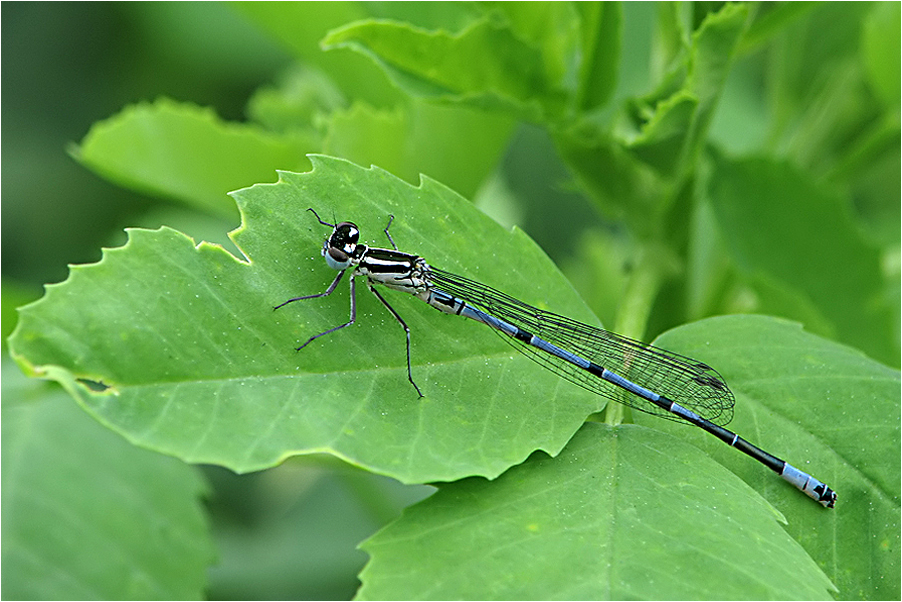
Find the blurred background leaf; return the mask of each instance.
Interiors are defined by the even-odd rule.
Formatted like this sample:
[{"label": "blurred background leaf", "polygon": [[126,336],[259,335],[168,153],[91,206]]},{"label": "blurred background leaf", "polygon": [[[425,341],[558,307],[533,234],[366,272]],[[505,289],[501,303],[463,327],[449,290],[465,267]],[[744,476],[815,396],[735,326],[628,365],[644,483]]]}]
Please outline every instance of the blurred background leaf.
[{"label": "blurred background leaf", "polygon": [[85,414],[59,387],[26,378],[7,362],[3,370],[3,497],[2,594],[7,599],[200,599],[207,584],[206,571],[215,557],[201,498],[207,490],[199,471],[179,461],[135,447]]}]

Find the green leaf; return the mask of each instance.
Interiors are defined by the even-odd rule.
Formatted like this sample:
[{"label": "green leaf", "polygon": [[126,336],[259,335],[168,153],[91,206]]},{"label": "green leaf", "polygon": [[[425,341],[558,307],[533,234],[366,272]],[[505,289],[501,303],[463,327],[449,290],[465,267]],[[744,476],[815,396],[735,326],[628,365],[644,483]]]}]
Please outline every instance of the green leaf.
[{"label": "green leaf", "polygon": [[562,2],[493,2],[483,2],[480,6],[488,9],[490,17],[498,17],[498,21],[518,39],[527,45],[538,49],[543,80],[553,83],[562,89],[575,90],[577,84],[581,38],[581,13],[577,11],[576,3]]},{"label": "green leaf", "polygon": [[630,273],[623,267],[636,265],[639,260],[637,251],[630,241],[608,230],[599,229],[585,231],[577,242],[578,254],[571,259],[561,263],[561,268],[571,282],[602,322],[610,325],[614,323],[628,285]]},{"label": "green leaf", "polygon": [[312,130],[316,118],[323,113],[328,113],[346,106],[348,102],[330,77],[321,71],[304,66],[296,65],[281,76],[277,85],[260,87],[249,100],[247,111],[251,119],[276,132],[287,133]]},{"label": "green leaf", "polygon": [[402,97],[382,71],[368,59],[351,50],[337,50],[330,52],[323,52],[319,42],[329,30],[369,17],[376,3],[327,2],[281,3],[255,2],[233,2],[229,4],[248,16],[254,23],[289,49],[306,65],[316,66],[320,71],[329,75],[346,97],[362,100],[376,107],[383,108],[397,103]]},{"label": "green leaf", "polygon": [[210,505],[212,534],[219,552],[216,565],[208,571],[207,600],[350,600],[359,587],[358,574],[367,561],[367,555],[357,547],[360,542],[400,514],[401,510],[433,493],[434,487],[403,485],[394,480],[350,467],[333,458],[319,457],[290,461],[272,469],[247,475],[237,475],[225,469],[209,469],[205,471],[215,492]]},{"label": "green leaf", "polygon": [[886,106],[898,108],[900,103],[900,79],[902,44],[900,37],[900,6],[896,3],[875,3],[866,18],[863,25],[861,51],[871,86]]},{"label": "green leaf", "polygon": [[420,171],[411,171],[411,164],[407,150],[411,127],[409,112],[401,108],[383,111],[377,110],[361,102],[355,102],[348,110],[337,110],[321,119],[325,128],[323,150],[330,155],[341,157],[360,165],[378,165],[383,169],[407,181],[417,181]]},{"label": "green leaf", "polygon": [[[415,188],[380,170],[365,170],[340,160],[314,156],[314,171],[305,175],[282,173],[279,184],[257,186],[235,193],[245,224],[232,238],[250,260],[242,262],[215,245],[198,244],[171,229],[129,231],[129,242],[122,248],[106,251],[98,264],[73,267],[68,281],[48,287],[47,296],[22,310],[19,326],[11,339],[11,352],[29,373],[59,380],[93,415],[134,442],[190,461],[220,464],[241,472],[265,468],[292,454],[326,452],[408,483],[448,480],[470,475],[496,476],[538,448],[556,454],[590,414],[604,406],[602,399],[571,387],[516,352],[487,328],[440,313],[409,296],[387,292],[389,300],[411,328],[413,375],[427,397],[419,399],[407,379],[404,337],[401,327],[361,285],[357,325],[323,338],[297,353],[293,349],[309,337],[348,320],[347,284],[329,298],[294,303],[273,313],[272,307],[292,297],[323,292],[334,277],[317,253],[330,229],[317,223],[306,209],[313,206],[325,220],[356,219],[367,243],[386,245],[382,230],[393,213],[392,237],[402,247],[422,254],[436,265],[499,286],[528,302],[590,322],[592,315],[543,253],[521,231],[505,232],[461,197],[429,179]],[[103,384],[105,391],[83,385],[79,378]]]},{"label": "green leaf", "polygon": [[799,20],[808,13],[819,8],[822,3],[816,2],[792,2],[782,4],[760,5],[756,12],[754,21],[750,24],[742,40],[739,52],[745,54],[752,52],[771,40],[782,32],[795,21]]},{"label": "green leaf", "polygon": [[340,157],[361,165],[377,165],[409,182],[417,182],[421,173],[427,173],[467,197],[474,195],[490,172],[495,169],[508,142],[515,121],[504,115],[473,109],[464,105],[441,105],[414,98],[387,109],[377,109],[358,98],[346,108],[333,84],[324,74],[307,69],[299,69],[286,76],[280,86],[259,91],[250,103],[250,111],[254,118],[279,131],[301,131],[316,139],[318,152]]},{"label": "green leaf", "polygon": [[40,382],[27,382],[8,361],[3,368],[2,442],[3,599],[201,599],[206,579],[205,571],[214,559],[199,498],[206,490],[196,471],[173,459],[136,448],[90,419],[59,389]]},{"label": "green leaf", "polygon": [[551,84],[547,81],[539,51],[520,40],[505,26],[487,17],[475,21],[458,33],[450,34],[442,30],[430,31],[406,23],[377,20],[360,21],[332,31],[322,42],[324,49],[350,48],[368,56],[383,68],[392,81],[409,95],[437,100],[464,100],[479,107],[500,108],[535,119],[541,115],[539,100],[551,101]]},{"label": "green leaf", "polygon": [[507,117],[462,106],[440,105],[414,98],[410,103],[398,107],[391,111],[377,111],[361,103],[356,103],[347,111],[336,111],[323,120],[327,130],[324,136],[323,152],[341,157],[361,165],[377,165],[409,182],[417,182],[421,173],[428,174],[468,198],[474,194],[500,160],[514,123]]},{"label": "green leaf", "polygon": [[[883,40],[880,63],[871,62],[869,46],[873,43],[867,24],[872,15],[880,13],[880,3],[827,2],[818,4],[805,18],[788,24],[771,45],[763,99],[768,103],[759,117],[758,129],[767,133],[765,150],[787,158],[800,167],[825,179],[834,179],[833,184],[841,188],[855,184],[880,159],[898,165],[899,116],[898,101],[886,104],[880,88],[899,78],[897,68],[889,80],[883,80],[873,69],[892,71],[893,46],[898,47],[898,26],[894,45],[891,37],[878,36]],[[851,194],[871,200],[881,196],[853,189]],[[885,202],[898,208],[897,195],[886,195]],[[893,189],[885,174],[880,181],[885,188]],[[754,77],[755,86],[760,86],[759,77]],[[900,93],[896,82],[895,98]]]},{"label": "green leaf", "polygon": [[[743,483],[692,446],[652,430],[630,425],[615,427],[589,423],[574,438],[555,460],[539,453],[493,482],[475,478],[443,486],[434,496],[406,510],[401,518],[361,545],[372,557],[362,574],[358,599],[822,599],[833,589],[828,578],[778,524],[780,516]],[[830,517],[814,508],[826,521]]]},{"label": "green leaf", "polygon": [[620,57],[620,46],[622,41],[623,17],[623,9],[620,3],[580,3],[574,5],[581,15],[581,56],[588,57],[579,64],[579,89],[578,108],[585,112],[589,112],[602,108],[612,96],[617,84],[617,68]]},{"label": "green leaf", "polygon": [[535,121],[548,120],[554,122],[570,118],[580,111],[590,111],[600,108],[613,93],[620,38],[621,9],[615,5],[586,5],[567,3],[520,3],[486,2],[466,18],[436,20],[410,19],[407,10],[400,10],[389,19],[368,19],[346,25],[330,32],[322,42],[325,49],[349,48],[372,59],[401,90],[414,97],[498,109],[520,118]]},{"label": "green leaf", "polygon": [[727,4],[718,13],[710,13],[691,36],[691,44],[680,53],[653,92],[629,101],[610,133],[593,126],[574,128],[557,134],[556,142],[563,157],[582,184],[610,216],[626,218],[633,230],[646,236],[660,226],[661,216],[671,205],[683,179],[693,169],[700,150],[705,142],[708,128],[732,62],[735,47],[744,27],[747,11],[746,6]]},{"label": "green leaf", "polygon": [[[763,296],[776,283],[807,301],[804,305],[816,307],[837,334],[838,339],[866,351],[874,357],[895,366],[899,360],[898,344],[889,334],[892,324],[892,311],[884,294],[884,281],[880,271],[879,253],[863,240],[859,230],[837,196],[787,164],[763,159],[732,160],[717,155],[715,176],[711,177],[708,191],[724,241],[740,271],[753,283],[758,273],[764,273],[771,285],[757,290]],[[786,313],[788,317],[800,319],[810,312],[803,306],[800,313]]]},{"label": "green leaf", "polygon": [[720,11],[708,14],[696,31],[692,33],[690,44],[681,58],[666,76],[659,90],[636,101],[645,109],[633,113],[639,120],[631,125],[638,133],[637,138],[627,141],[630,150],[664,175],[677,175],[691,165],[705,141],[708,126],[732,64],[736,46],[745,25],[748,10],[743,4],[724,5]]},{"label": "green leaf", "polygon": [[310,165],[303,154],[319,147],[317,143],[300,134],[282,136],[269,133],[256,126],[222,122],[211,110],[186,103],[178,103],[164,98],[152,103],[142,103],[128,107],[112,118],[94,124],[80,146],[73,148],[70,152],[79,162],[106,178],[125,186],[151,194],[178,199],[205,211],[234,216],[234,203],[226,196],[229,191],[261,181],[271,180],[276,169],[302,169]]},{"label": "green leaf", "polygon": [[895,599],[899,597],[900,557],[900,408],[900,374],[850,348],[802,331],[800,325],[762,316],[728,316],[707,320],[663,334],[654,343],[715,365],[736,395],[736,412],[730,428],[743,437],[830,485],[839,495],[835,512],[811,512],[812,502],[753,461],[697,429],[635,415],[637,421],[690,440],[770,500],[789,520],[786,530],[809,552],[840,590],[841,599]]},{"label": "green leaf", "polygon": [[38,297],[40,289],[36,287],[27,287],[21,283],[11,279],[4,279],[2,283],[2,318],[2,334],[5,345],[8,336],[13,332],[18,319],[18,314],[16,308],[32,301]]},{"label": "green leaf", "polygon": [[[730,384],[737,397],[736,417],[730,426],[741,435],[831,484],[839,493],[836,509],[823,509],[767,469],[698,429],[636,413],[636,419],[652,428],[586,425],[554,461],[539,453],[493,482],[471,479],[440,487],[439,494],[406,511],[402,517],[362,545],[372,558],[362,575],[360,598],[501,599],[545,598],[670,599],[796,598],[825,599],[836,582],[841,599],[897,599],[899,592],[899,447],[900,375],[853,350],[804,332],[798,325],[760,316],[727,316],[680,327],[659,338],[655,343],[716,365]],[[755,491],[778,505],[782,514],[769,512]],[[790,519],[781,530],[773,518]]]}]

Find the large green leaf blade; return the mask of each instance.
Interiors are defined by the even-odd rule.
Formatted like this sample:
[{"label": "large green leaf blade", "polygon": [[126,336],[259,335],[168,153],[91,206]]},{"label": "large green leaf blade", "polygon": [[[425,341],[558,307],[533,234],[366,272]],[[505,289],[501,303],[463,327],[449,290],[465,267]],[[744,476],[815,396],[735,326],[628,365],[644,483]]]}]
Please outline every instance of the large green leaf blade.
[{"label": "large green leaf blade", "polygon": [[137,190],[180,200],[203,210],[222,215],[234,216],[233,205],[227,197],[229,191],[269,179],[275,169],[301,169],[309,166],[304,154],[320,147],[318,141],[304,134],[272,134],[255,125],[227,123],[219,119],[212,110],[187,103],[178,103],[164,98],[152,103],[142,103],[128,107],[115,116],[95,124],[80,145],[72,150],[73,156],[85,166],[111,180]]},{"label": "large green leaf blade", "polygon": [[768,471],[704,433],[637,415],[637,421],[689,439],[771,501],[790,520],[786,530],[810,553],[838,587],[843,599],[894,599],[899,597],[900,555],[900,409],[900,373],[864,356],[861,352],[806,332],[798,324],[760,316],[728,316],[707,320],[663,334],[655,343],[698,358],[716,366],[736,394],[737,408],[730,428],[745,438],[830,485],[839,495],[835,513],[811,512],[811,502]]},{"label": "large green leaf blade", "polygon": [[[700,430],[636,413],[637,421],[698,445],[705,454],[685,452],[683,445],[649,437],[649,444],[664,451],[645,457],[643,449],[619,450],[624,434],[597,444],[614,446],[611,463],[598,460],[584,464],[567,456],[582,433],[563,452],[556,470],[567,471],[573,462],[588,475],[618,468],[631,477],[609,482],[590,498],[593,512],[612,514],[611,521],[633,533],[634,506],[641,514],[643,527],[671,534],[684,524],[688,530],[665,543],[669,572],[656,580],[671,598],[826,597],[825,590],[800,592],[790,576],[761,579],[757,557],[736,553],[749,567],[725,567],[726,579],[746,593],[731,593],[709,579],[710,571],[700,571],[695,558],[679,553],[686,544],[695,550],[760,549],[786,539],[765,537],[759,524],[761,503],[732,488],[737,475],[780,508],[790,521],[785,528],[838,587],[841,598],[892,599],[898,597],[899,555],[899,374],[856,351],[807,333],[794,323],[758,316],[727,316],[680,327],[660,337],[656,343],[706,361],[720,369],[737,396],[736,417],[729,428],[835,487],[840,498],[834,510],[823,509],[762,466]],[[564,583],[595,587],[593,591],[568,592],[560,597],[665,597],[656,591],[597,593],[612,585],[585,566],[584,536],[591,523],[566,504],[588,487],[576,477],[572,489],[545,497],[549,476],[533,486],[494,499],[490,485],[477,485],[483,497],[462,500],[461,514],[472,518],[447,517],[459,509],[444,497],[419,511],[415,531],[429,535],[404,537],[407,516],[365,545],[374,562],[363,574],[362,597],[522,597],[516,578],[521,571],[550,592],[565,591]],[[497,573],[515,576],[503,594],[449,589],[425,593],[398,581],[390,564],[408,555],[405,566],[430,574],[429,558],[437,556],[447,565],[473,568],[468,584],[455,583],[454,575],[440,582],[440,588],[489,587]],[[524,498],[523,510],[550,521],[566,521],[575,513],[574,525],[562,530],[563,544],[545,541],[529,548],[534,533],[521,528],[519,536],[508,532]],[[645,537],[641,546],[619,547],[612,567],[637,554],[637,566],[655,566],[656,538]],[[691,504],[674,503],[674,492],[707,485],[707,492],[694,492],[694,501],[719,516],[694,518]],[[488,550],[486,573],[469,564],[473,550]],[[814,587],[823,587],[822,577],[815,578],[808,559],[795,573],[812,576]],[[639,478],[656,471],[653,487],[642,488]],[[482,534],[508,544],[471,543]],[[587,545],[608,541],[602,532],[592,532]],[[510,483],[522,466],[504,475],[496,484]],[[800,557],[792,552],[792,560],[780,560],[786,566],[799,567]],[[709,458],[717,461],[729,471],[709,470]],[[578,559],[567,556],[573,548],[583,552]],[[442,488],[453,497],[458,484]],[[492,564],[498,554],[509,564]],[[561,488],[569,484],[566,476],[560,476]],[[855,402],[855,416],[850,416],[850,402]],[[462,545],[469,551],[456,557]],[[672,583],[680,574],[686,581]],[[718,541],[725,534],[731,543]],[[630,583],[644,583],[637,576]]]},{"label": "large green leaf blade", "polygon": [[9,364],[3,372],[3,597],[7,599],[202,599],[207,569],[214,559],[199,501],[205,487],[193,469],[176,460],[135,448],[85,415],[61,390],[42,383],[28,382]]},{"label": "large green leaf blade", "polygon": [[828,579],[778,524],[779,516],[745,485],[692,446],[635,425],[616,427],[587,423],[555,460],[538,453],[492,483],[476,478],[441,486],[437,494],[404,512],[402,517],[362,544],[372,559],[361,575],[360,599],[825,599],[832,588]]},{"label": "large green leaf blade", "polygon": [[[49,287],[45,298],[22,310],[22,319],[10,342],[15,358],[31,373],[58,379],[90,412],[134,442],[193,461],[221,464],[239,471],[267,468],[289,455],[325,451],[406,482],[454,479],[473,474],[496,476],[538,448],[556,454],[588,415],[603,406],[603,400],[573,388],[516,353],[492,331],[465,320],[441,314],[409,296],[386,293],[412,330],[413,375],[427,396],[420,400],[407,380],[404,333],[382,306],[360,285],[357,325],[319,340],[297,354],[293,348],[310,336],[348,320],[348,298],[345,286],[329,298],[295,303],[273,313],[273,307],[289,298],[324,291],[335,275],[317,255],[329,228],[319,225],[306,208],[314,206],[325,219],[356,219],[369,243],[386,245],[383,230],[391,213],[397,216],[391,230],[395,241],[445,268],[491,283],[503,283],[509,293],[590,322],[592,316],[548,259],[522,232],[507,233],[453,192],[428,179],[415,188],[377,169],[365,170],[339,160],[315,156],[315,170],[308,174],[282,174],[278,185],[258,185],[235,194],[246,223],[233,239],[251,261],[238,260],[215,245],[199,244],[172,230],[132,230],[125,247],[106,251],[101,263],[73,267],[69,281]],[[106,390],[81,385],[79,378],[102,383]]]}]

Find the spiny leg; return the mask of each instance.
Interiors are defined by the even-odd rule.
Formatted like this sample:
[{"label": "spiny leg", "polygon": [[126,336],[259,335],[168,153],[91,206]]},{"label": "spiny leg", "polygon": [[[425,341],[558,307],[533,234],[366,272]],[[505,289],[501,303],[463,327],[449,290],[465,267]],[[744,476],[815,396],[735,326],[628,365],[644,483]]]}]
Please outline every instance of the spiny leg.
[{"label": "spiny leg", "polygon": [[345,270],[341,270],[325,292],[307,296],[292,298],[272,308],[276,310],[288,304],[296,301],[329,296],[335,289],[345,273]]},{"label": "spiny leg", "polygon": [[[298,352],[315,339],[331,333],[346,327],[354,323],[356,319],[356,305],[355,282],[353,278],[350,279],[350,318],[348,322],[313,336],[301,345],[295,348]],[[278,309],[292,302],[302,300],[328,296],[333,292],[344,275],[344,270],[339,273],[325,292],[313,295],[293,298],[275,307],[274,310]]]},{"label": "spiny leg", "polygon": [[411,367],[410,336],[410,329],[400,316],[391,306],[378,292],[368,280],[368,286],[370,290],[390,312],[404,329],[406,333],[406,345],[407,363],[408,379],[415,389],[420,397],[424,397],[420,389],[414,381],[412,377]]},{"label": "spiny leg", "polygon": [[390,214],[388,223],[383,231],[386,235],[394,250],[398,251],[398,248],[394,242],[389,232],[389,229],[394,219],[394,215]]}]

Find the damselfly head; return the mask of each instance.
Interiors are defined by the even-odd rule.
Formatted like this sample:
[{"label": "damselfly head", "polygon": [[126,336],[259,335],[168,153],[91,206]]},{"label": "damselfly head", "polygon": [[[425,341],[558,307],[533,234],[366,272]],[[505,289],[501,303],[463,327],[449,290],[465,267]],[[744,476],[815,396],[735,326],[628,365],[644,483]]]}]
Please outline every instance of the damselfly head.
[{"label": "damselfly head", "polygon": [[358,251],[359,231],[358,227],[350,222],[342,222],[334,226],[333,232],[323,246],[322,254],[331,268],[338,270],[344,270],[351,266],[352,258],[357,256]]}]

